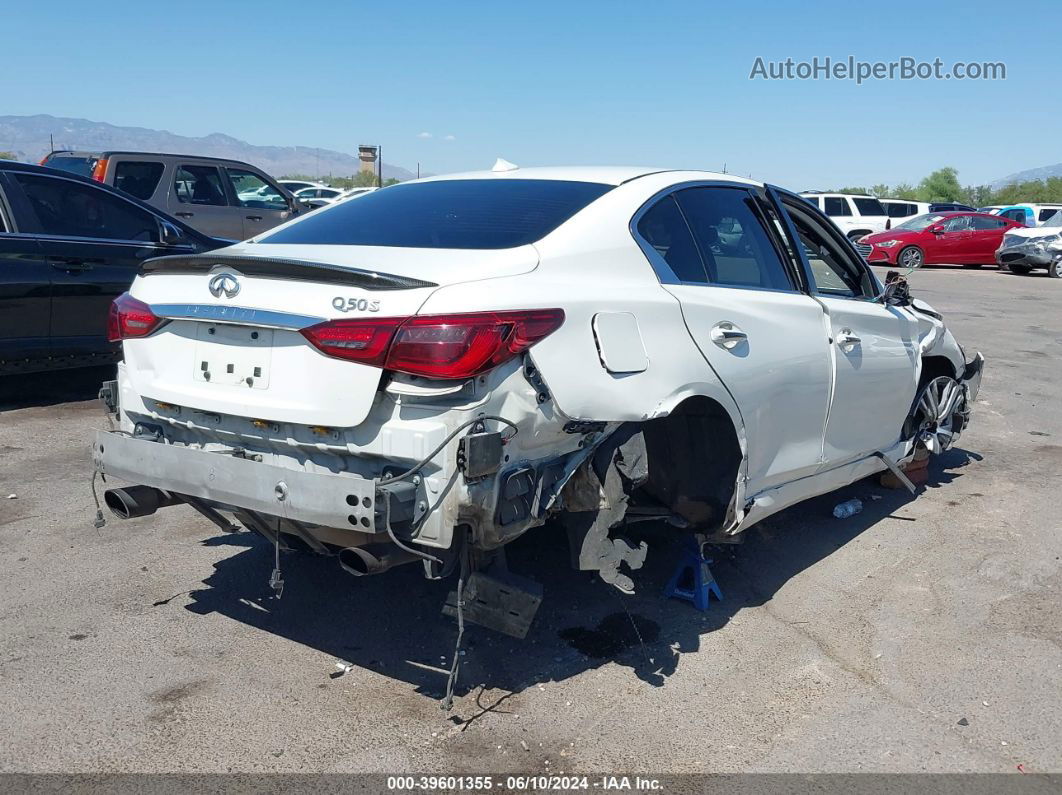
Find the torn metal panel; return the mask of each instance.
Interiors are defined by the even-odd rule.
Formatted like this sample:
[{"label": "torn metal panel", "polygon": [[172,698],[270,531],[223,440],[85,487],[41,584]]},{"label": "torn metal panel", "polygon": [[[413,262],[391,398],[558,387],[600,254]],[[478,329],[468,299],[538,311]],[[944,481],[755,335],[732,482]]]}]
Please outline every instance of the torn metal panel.
[{"label": "torn metal panel", "polygon": [[631,493],[649,480],[648,456],[641,426],[630,424],[622,427],[598,447],[588,465],[580,471],[580,477],[569,482],[564,494],[566,513],[564,518],[569,537],[573,567],[582,570],[596,570],[604,580],[627,592],[633,592],[633,582],[619,570],[623,563],[633,570],[644,564],[646,549],[644,542],[637,547],[623,539],[610,537],[609,532],[624,519]]}]

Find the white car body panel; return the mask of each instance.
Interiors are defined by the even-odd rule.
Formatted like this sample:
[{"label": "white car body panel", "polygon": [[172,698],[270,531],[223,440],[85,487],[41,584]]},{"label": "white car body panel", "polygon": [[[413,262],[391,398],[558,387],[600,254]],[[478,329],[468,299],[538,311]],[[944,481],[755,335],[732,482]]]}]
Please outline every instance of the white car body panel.
[{"label": "white car body panel", "polygon": [[[345,209],[342,201],[242,243],[202,256],[200,272],[153,272],[137,277],[130,294],[170,321],[146,338],[126,339],[118,380],[123,432],[130,434],[143,424],[162,427],[167,440],[210,455],[249,450],[273,467],[358,482],[386,482],[394,473],[417,466],[417,510],[424,512],[415,544],[442,551],[453,547],[457,526],[470,525],[477,546],[492,550],[546,520],[550,508],[568,507],[560,489],[582,476],[593,452],[626,423],[648,429],[693,405],[710,406],[735,439],[735,461],[726,476],[729,505],[713,514],[717,534],[732,534],[780,509],[886,467],[879,453],[901,460],[913,451],[913,440],[901,438],[927,355],[940,358],[958,379],[968,370],[965,355],[930,307],[888,306],[873,300],[825,296],[816,292],[663,282],[632,233],[632,218],[666,191],[721,182],[761,190],[760,183],[711,172],[592,167],[511,170],[425,179],[552,180],[604,183],[615,186],[534,243],[495,250],[269,243],[270,236]],[[298,331],[319,322],[542,309],[563,309],[563,323],[524,354],[464,380],[446,380],[391,372],[323,354]],[[484,414],[482,434],[506,429],[490,417],[502,417],[519,431],[504,438],[504,464],[488,478],[462,478],[458,434]],[[370,279],[367,287],[249,275],[240,270],[240,258],[319,264]],[[536,474],[535,510],[517,522],[501,522],[502,475],[522,466]],[[338,515],[337,523],[318,528],[326,543],[364,543],[363,517],[353,512],[348,525],[333,506],[317,506],[315,517]],[[239,281],[239,291],[230,296],[212,294],[209,281],[223,273]],[[724,323],[748,336],[729,348],[714,333]],[[421,280],[412,288],[373,287],[390,276]],[[290,506],[310,498],[302,494],[276,509],[278,518],[299,521]],[[98,444],[98,467],[124,472]],[[268,313],[282,313],[289,321],[263,322]],[[229,508],[238,488],[230,483],[225,494]],[[583,494],[591,506],[605,497]]]}]

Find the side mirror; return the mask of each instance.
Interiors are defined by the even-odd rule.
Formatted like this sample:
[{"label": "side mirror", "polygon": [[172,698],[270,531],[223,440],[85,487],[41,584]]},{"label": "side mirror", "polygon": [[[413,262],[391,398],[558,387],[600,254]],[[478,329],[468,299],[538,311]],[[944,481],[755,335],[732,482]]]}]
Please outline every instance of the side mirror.
[{"label": "side mirror", "polygon": [[896,271],[889,271],[886,276],[886,282],[883,291],[878,299],[883,304],[890,306],[905,306],[911,303],[909,285],[905,277]]},{"label": "side mirror", "polygon": [[943,234],[945,230],[943,225],[939,224],[935,224],[928,227],[929,232],[935,235]]},{"label": "side mirror", "polygon": [[175,246],[184,244],[186,241],[184,236],[180,229],[167,221],[160,221],[160,244],[164,246]]}]

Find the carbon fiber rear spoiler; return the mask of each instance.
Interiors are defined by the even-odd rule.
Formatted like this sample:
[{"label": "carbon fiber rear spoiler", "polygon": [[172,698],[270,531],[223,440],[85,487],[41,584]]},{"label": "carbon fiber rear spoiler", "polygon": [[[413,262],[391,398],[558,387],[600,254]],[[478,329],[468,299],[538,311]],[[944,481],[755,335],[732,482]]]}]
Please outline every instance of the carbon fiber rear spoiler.
[{"label": "carbon fiber rear spoiler", "polygon": [[311,261],[279,258],[213,254],[208,253],[197,255],[178,255],[153,258],[141,263],[140,275],[190,273],[208,273],[216,269],[228,268],[245,275],[344,285],[371,290],[402,290],[439,286],[432,282],[401,276]]}]

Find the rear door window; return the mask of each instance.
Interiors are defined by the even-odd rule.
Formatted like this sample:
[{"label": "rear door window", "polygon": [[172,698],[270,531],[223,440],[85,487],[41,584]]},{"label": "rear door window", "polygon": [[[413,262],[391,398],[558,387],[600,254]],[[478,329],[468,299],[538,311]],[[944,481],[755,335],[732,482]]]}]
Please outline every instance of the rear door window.
[{"label": "rear door window", "polygon": [[659,201],[643,214],[637,225],[638,233],[663,261],[673,277],[668,279],[668,273],[659,273],[659,263],[654,263],[654,267],[663,280],[700,284],[708,283],[707,275],[690,229],[673,195],[668,195]]},{"label": "rear door window", "polygon": [[675,195],[696,241],[707,272],[708,282],[715,285],[792,291],[793,286],[781,259],[767,234],[756,200],[746,189],[704,187],[681,190]]},{"label": "rear door window", "polygon": [[1049,208],[1047,209],[1040,209],[1038,216],[1038,221],[1043,222],[1049,219],[1056,214],[1059,210],[1055,208]]},{"label": "rear door window", "polygon": [[115,167],[115,187],[139,199],[144,200],[150,199],[154,193],[163,175],[164,165],[158,162],[140,161],[119,161]]},{"label": "rear door window", "polygon": [[865,216],[884,216],[887,214],[882,204],[875,198],[854,198],[853,201],[860,215]]},{"label": "rear door window", "polygon": [[212,166],[190,165],[180,165],[177,170],[174,183],[175,194],[179,203],[201,205],[224,206],[228,205],[219,168]]},{"label": "rear door window", "polygon": [[159,225],[155,216],[105,190],[66,179],[15,172],[11,175],[21,187],[32,210],[39,232],[46,235],[154,242],[159,240]]},{"label": "rear door window", "polygon": [[287,201],[280,190],[255,173],[239,169],[227,168],[226,171],[240,206],[250,208],[287,210]]},{"label": "rear door window", "polygon": [[844,217],[853,215],[845,198],[841,197],[823,197],[824,201],[824,210],[827,215],[833,217]]},{"label": "rear door window", "polygon": [[978,231],[993,230],[997,230],[1007,225],[1001,218],[979,215],[970,217],[973,229]]},{"label": "rear door window", "polygon": [[611,189],[611,185],[587,182],[531,179],[495,178],[491,179],[451,179],[395,185],[366,194],[357,201],[339,203],[268,234],[258,241],[262,244],[322,244],[467,249],[501,249],[529,244],[541,239],[576,213]]}]

